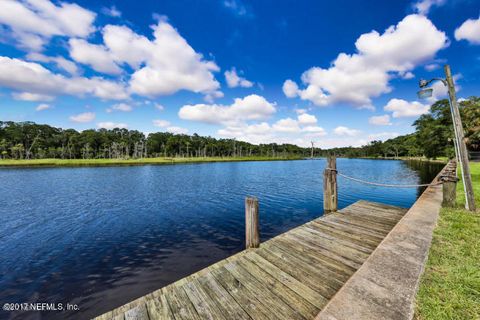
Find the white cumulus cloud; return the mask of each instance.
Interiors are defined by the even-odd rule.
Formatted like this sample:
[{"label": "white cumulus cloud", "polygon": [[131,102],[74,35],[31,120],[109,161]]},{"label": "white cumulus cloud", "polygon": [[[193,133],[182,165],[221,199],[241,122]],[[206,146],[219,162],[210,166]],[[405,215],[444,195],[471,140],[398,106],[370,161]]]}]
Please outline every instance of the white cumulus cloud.
[{"label": "white cumulus cloud", "polygon": [[35,61],[47,63],[53,63],[59,68],[67,72],[71,75],[78,75],[79,71],[78,67],[77,66],[74,62],[67,59],[61,56],[50,57],[40,53],[35,52],[27,54],[27,59],[31,61]]},{"label": "white cumulus cloud", "polygon": [[229,105],[206,104],[186,105],[179,110],[178,115],[182,119],[217,124],[228,124],[237,123],[249,120],[262,120],[267,118],[276,112],[275,103],[268,102],[264,97],[253,94],[242,98],[236,98],[233,104]]},{"label": "white cumulus cloud", "polygon": [[129,88],[131,92],[140,95],[150,97],[169,95],[181,90],[185,90],[208,95],[209,99],[217,98],[221,92],[217,91],[220,86],[212,73],[219,71],[219,67],[212,61],[205,60],[201,54],[197,53],[179,33],[175,28],[164,19],[160,19],[156,25],[152,25],[153,35],[153,40],[136,33],[126,26],[107,25],[102,30],[103,44],[95,44],[89,43],[82,39],[70,39],[70,55],[76,61],[88,65],[98,72],[115,75],[122,73],[122,66],[126,64],[134,69],[129,81]]},{"label": "white cumulus cloud", "polygon": [[2,0],[0,3],[0,23],[8,27],[18,45],[39,52],[52,36],[86,37],[92,33],[95,29],[93,24],[96,14],[73,3],[60,2],[58,6],[49,0]]},{"label": "white cumulus cloud", "polygon": [[[413,14],[407,16],[395,26],[389,26],[382,35],[376,31],[363,34],[358,38],[355,44],[358,53],[351,54],[341,53],[328,69],[313,67],[302,74],[302,81],[306,87],[301,90],[293,80],[285,80],[283,90],[287,97],[299,97],[304,100],[308,100],[319,106],[324,106],[340,102],[349,103],[361,107],[372,108],[371,103],[372,98],[391,91],[389,81],[394,77],[407,77],[411,76],[409,72],[423,62],[433,58],[438,51],[447,45],[447,38],[444,32],[438,30],[429,19],[421,15]],[[430,39],[426,43],[425,39]]]},{"label": "white cumulus cloud", "polygon": [[293,81],[289,79],[285,81],[282,87],[282,89],[286,97],[292,98],[297,96],[299,93],[299,88],[297,84]]},{"label": "white cumulus cloud", "polygon": [[114,105],[110,108],[106,109],[107,112],[110,113],[114,111],[129,112],[133,110],[132,106],[128,104],[124,103],[119,103]]},{"label": "white cumulus cloud", "polygon": [[260,122],[262,123],[248,125],[246,124],[242,124],[238,125],[228,126],[222,129],[218,130],[219,135],[231,138],[252,137],[250,138],[258,139],[262,136],[268,135],[272,133],[272,129],[270,125],[266,122]]},{"label": "white cumulus cloud", "polygon": [[413,73],[408,71],[409,72],[399,72],[400,77],[403,79],[412,79],[416,76]]},{"label": "white cumulus cloud", "polygon": [[181,127],[172,125],[169,121],[161,119],[156,119],[152,121],[153,125],[160,128],[164,128],[166,130],[165,131],[176,134],[186,134],[190,131],[188,129]]},{"label": "white cumulus cloud", "polygon": [[408,117],[416,117],[429,112],[430,107],[429,105],[425,105],[417,101],[410,102],[402,99],[397,99],[395,98],[390,100],[384,108],[385,112],[386,111],[394,112],[392,113],[393,118]]},{"label": "white cumulus cloud", "polygon": [[164,21],[159,21],[158,25],[153,26],[155,40],[151,44],[153,47],[144,67],[136,71],[132,76],[130,83],[131,88],[134,93],[147,96],[155,96],[172,94],[180,90],[186,90],[194,92],[208,93],[219,89],[219,84],[213,76],[212,71],[219,71],[218,65],[211,61],[204,61],[202,55],[195,52],[193,48],[179,34],[171,25]]},{"label": "white cumulus cloud", "polygon": [[284,118],[286,119],[281,119],[277,121],[277,122],[273,124],[272,129],[278,132],[289,132],[291,133],[296,132],[300,132],[300,130],[301,130],[297,121],[291,118]]},{"label": "white cumulus cloud", "polygon": [[111,7],[106,7],[102,8],[101,12],[106,15],[108,16],[117,18],[122,16],[121,10],[120,12],[113,4]]},{"label": "white cumulus cloud", "polygon": [[238,75],[236,70],[233,66],[231,70],[226,70],[224,74],[228,87],[232,88],[237,87],[244,87],[248,88],[253,86],[253,82],[250,81]]},{"label": "white cumulus cloud", "polygon": [[312,140],[325,136],[328,133],[321,127],[315,124],[318,122],[315,116],[308,114],[306,112],[297,112],[297,119],[289,117],[280,119],[270,124],[264,121],[260,122],[254,121],[260,119],[248,119],[244,118],[240,119],[237,118],[233,121],[217,122],[226,126],[216,132],[221,136],[249,142],[256,144],[261,143],[285,143],[294,144],[302,146],[308,146]]},{"label": "white cumulus cloud", "polygon": [[83,123],[90,122],[94,120],[96,116],[95,113],[91,112],[84,112],[86,113],[82,113],[75,115],[71,116],[70,119],[71,121],[79,123]]},{"label": "white cumulus cloud", "polygon": [[161,127],[166,127],[170,126],[171,123],[169,121],[158,119],[152,121],[154,125],[154,126]]},{"label": "white cumulus cloud", "polygon": [[205,101],[209,103],[213,103],[214,100],[218,98],[220,98],[224,96],[224,94],[222,91],[216,90],[205,94],[204,99]]},{"label": "white cumulus cloud", "polygon": [[162,111],[166,108],[161,104],[157,103],[154,103],[154,106],[157,110]]},{"label": "white cumulus cloud", "polygon": [[447,0],[421,0],[414,3],[413,6],[416,11],[421,14],[424,15],[428,14],[430,10],[433,6],[441,6],[445,4]]},{"label": "white cumulus cloud", "polygon": [[117,123],[108,121],[106,122],[101,122],[97,123],[97,127],[99,128],[108,129],[113,129],[115,128],[124,129],[128,128],[128,125],[124,123]]},{"label": "white cumulus cloud", "polygon": [[13,94],[12,92],[12,96],[15,100],[28,101],[52,101],[56,98],[53,96],[41,94],[37,94],[28,92],[14,92]]},{"label": "white cumulus cloud", "polygon": [[84,77],[66,77],[60,74],[56,74],[37,63],[24,61],[19,59],[0,56],[0,86],[21,92],[42,96],[52,96],[64,94],[80,96],[91,95],[103,99],[121,100],[125,99],[129,96],[125,87],[122,83],[115,82],[99,77],[86,78]]},{"label": "white cumulus cloud", "polygon": [[430,72],[436,70],[440,68],[440,65],[437,63],[433,63],[425,65],[425,70]]},{"label": "white cumulus cloud", "polygon": [[312,125],[317,123],[317,118],[313,115],[311,115],[306,113],[302,113],[298,115],[298,122],[303,125]]},{"label": "white cumulus cloud", "polygon": [[115,63],[111,56],[109,52],[104,46],[100,45],[91,44],[86,41],[82,39],[69,39],[70,52],[70,56],[76,61],[83,64],[88,65],[96,71],[108,74],[117,75],[122,73],[122,69]]},{"label": "white cumulus cloud", "polygon": [[476,45],[480,44],[480,18],[476,19],[469,19],[464,22],[461,26],[456,29],[454,35],[455,35],[455,39],[459,41],[462,40],[466,40],[471,43]]},{"label": "white cumulus cloud", "polygon": [[219,70],[218,66],[212,61],[205,61],[202,56],[196,52],[178,32],[175,28],[165,21],[159,21],[157,25],[153,26],[155,40],[151,41],[123,28],[111,27],[105,30],[104,38],[107,46],[115,58],[133,66],[144,61],[145,66],[135,72],[132,76],[130,83],[133,93],[149,96],[166,95],[171,94],[183,89],[195,92],[208,93],[215,91],[219,88],[219,84],[211,73]]},{"label": "white cumulus cloud", "polygon": [[53,108],[51,105],[47,104],[39,104],[36,108],[35,110],[38,111],[42,111]]},{"label": "white cumulus cloud", "polygon": [[[86,38],[95,30],[92,24],[96,15],[76,5],[61,2],[57,6],[46,0],[34,0],[16,1],[6,0],[0,2],[0,29],[4,23],[8,28],[35,40],[37,36],[44,40],[56,35],[69,36],[68,49],[72,61],[60,56],[51,57],[37,52],[30,52],[27,56],[29,62],[16,58],[0,57],[0,69],[5,72],[0,75],[0,84],[11,89],[34,94],[55,95],[61,94],[78,95],[91,95],[104,99],[127,99],[133,94],[149,97],[173,94],[181,90],[203,94],[208,102],[223,96],[219,82],[214,78],[214,73],[220,70],[216,63],[205,59],[201,54],[196,52],[171,24],[164,17],[151,27],[153,34],[152,39],[136,33],[126,26],[107,25],[100,30],[104,42],[96,43],[87,42]],[[78,76],[79,70],[75,62],[88,66],[97,72],[115,76],[114,80],[109,80],[99,76],[88,78]],[[69,73],[71,77],[57,73],[36,62],[55,64],[59,68]],[[240,79],[240,85],[248,86],[248,80]],[[44,42],[40,41],[38,46],[43,46]],[[7,80],[13,75],[13,81]],[[130,69],[132,74],[126,74]],[[20,34],[15,37],[20,39]]]},{"label": "white cumulus cloud", "polygon": [[354,129],[349,128],[344,126],[339,126],[334,129],[334,134],[341,136],[351,136],[351,137],[359,135],[361,132],[361,131]]},{"label": "white cumulus cloud", "polygon": [[318,137],[327,135],[327,132],[322,127],[316,126],[307,126],[302,128],[302,132],[307,133],[306,136],[309,137]]},{"label": "white cumulus cloud", "polygon": [[[236,126],[228,126],[217,131],[217,133],[223,137],[231,138],[256,144],[263,143],[287,143],[306,147],[310,146],[310,142],[326,135],[325,131],[322,127],[312,126],[303,128],[300,132],[293,132],[290,130],[284,130],[283,126],[279,131],[275,124],[272,126],[265,122],[253,124],[243,124]],[[290,125],[294,125],[294,119],[289,119]],[[286,122],[282,122],[281,123],[286,124]]]},{"label": "white cumulus cloud", "polygon": [[373,116],[369,118],[369,124],[383,126],[389,125],[393,124],[390,121],[390,116],[388,115],[384,115],[380,116]]}]

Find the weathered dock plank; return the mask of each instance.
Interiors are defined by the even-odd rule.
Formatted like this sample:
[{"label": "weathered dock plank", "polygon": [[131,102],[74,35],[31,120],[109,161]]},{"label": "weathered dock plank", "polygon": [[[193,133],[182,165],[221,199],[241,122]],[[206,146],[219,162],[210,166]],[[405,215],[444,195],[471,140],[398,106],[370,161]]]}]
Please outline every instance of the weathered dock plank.
[{"label": "weathered dock plank", "polygon": [[147,302],[147,311],[150,319],[153,320],[173,320],[175,319],[166,299],[165,295],[161,295],[161,296],[150,299]]},{"label": "weathered dock plank", "polygon": [[225,314],[227,318],[232,319],[236,319],[243,320],[250,319],[250,317],[245,311],[238,303],[228,292],[225,288],[218,283],[211,274],[206,274],[205,276],[198,279],[198,280],[204,287],[210,299],[216,302],[221,311]]},{"label": "weathered dock plank", "polygon": [[236,301],[242,306],[252,319],[275,319],[274,314],[263,304],[261,300],[257,299],[255,292],[251,292],[244,286],[224,268],[222,267],[218,269],[213,268],[212,273],[219,282]]},{"label": "weathered dock plank", "polygon": [[316,219],[276,237],[260,245],[260,248],[247,250],[221,261],[167,286],[98,317],[98,319],[137,319],[141,320],[178,319],[312,319],[320,312],[347,281],[362,265],[379,244],[402,217],[406,213],[407,209],[365,201],[359,201],[342,210]]}]

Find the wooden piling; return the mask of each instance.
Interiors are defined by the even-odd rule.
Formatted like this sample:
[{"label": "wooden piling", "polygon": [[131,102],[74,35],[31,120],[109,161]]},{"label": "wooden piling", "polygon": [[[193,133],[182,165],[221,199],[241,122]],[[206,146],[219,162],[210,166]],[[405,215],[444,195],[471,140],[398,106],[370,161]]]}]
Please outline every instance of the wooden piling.
[{"label": "wooden piling", "polygon": [[336,158],[333,156],[329,156],[327,159],[327,167],[324,172],[324,213],[326,214],[337,211],[338,207],[338,198],[337,181],[336,162]]},{"label": "wooden piling", "polygon": [[443,192],[443,196],[442,207],[454,207],[456,204],[456,185],[458,181],[456,174],[456,161],[450,161],[448,165],[447,165],[441,178],[443,185],[442,184]]},{"label": "wooden piling", "polygon": [[245,228],[246,234],[246,248],[258,248],[260,244],[259,227],[259,221],[258,210],[259,208],[258,199],[254,197],[247,197],[245,200],[245,214],[246,230]]},{"label": "wooden piling", "polygon": [[445,177],[443,180],[443,197],[442,206],[445,207],[454,207],[456,203],[456,187],[457,179],[456,177],[450,178],[452,177]]}]

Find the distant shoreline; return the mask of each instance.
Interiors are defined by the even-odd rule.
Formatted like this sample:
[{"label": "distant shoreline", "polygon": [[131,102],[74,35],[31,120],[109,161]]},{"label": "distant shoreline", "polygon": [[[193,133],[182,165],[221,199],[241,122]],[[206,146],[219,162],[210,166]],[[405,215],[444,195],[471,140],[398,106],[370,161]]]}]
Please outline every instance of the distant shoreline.
[{"label": "distant shoreline", "polygon": [[[279,157],[263,157],[254,156],[250,157],[192,157],[188,158],[178,157],[140,158],[142,159],[53,159],[36,159],[26,160],[4,159],[0,159],[0,168],[15,167],[91,167],[114,166],[130,166],[153,165],[160,165],[198,163],[227,162],[269,161],[278,161],[301,160],[311,159],[308,157],[295,156]],[[387,158],[361,157],[352,158],[346,157],[337,157],[340,158],[374,160],[404,160],[446,163],[447,159],[438,159],[434,160],[430,159],[415,157],[403,157],[395,158],[391,157]],[[316,159],[325,157],[314,157]]]},{"label": "distant shoreline", "polygon": [[112,166],[129,166],[152,165],[163,165],[176,164],[199,163],[222,162],[266,161],[302,160],[306,157],[298,157],[290,156],[288,157],[198,157],[184,158],[180,157],[154,158],[128,159],[36,159],[26,160],[0,159],[0,168],[3,167],[89,167]]},{"label": "distant shoreline", "polygon": [[442,163],[446,163],[450,160],[446,158],[431,159],[420,157],[385,157],[381,158],[365,157],[357,157],[357,159],[371,159],[376,160],[374,159],[381,160],[394,160],[413,161],[422,161],[429,162]]}]

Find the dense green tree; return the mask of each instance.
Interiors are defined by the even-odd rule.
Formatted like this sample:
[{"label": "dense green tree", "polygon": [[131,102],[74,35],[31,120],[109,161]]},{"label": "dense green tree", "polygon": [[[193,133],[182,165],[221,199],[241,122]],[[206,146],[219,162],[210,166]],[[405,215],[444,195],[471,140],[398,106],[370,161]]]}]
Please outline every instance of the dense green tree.
[{"label": "dense green tree", "polygon": [[465,134],[467,147],[471,150],[480,151],[480,97],[472,97],[466,100],[465,100],[460,103],[460,108],[465,129]]},{"label": "dense green tree", "polygon": [[71,129],[62,129],[30,122],[0,122],[0,157],[19,159],[52,158],[72,159],[109,158],[121,159],[151,157],[208,157],[215,156],[219,157],[267,155],[272,156],[305,155],[310,150],[293,145],[264,144],[256,145],[232,139],[217,139],[210,137],[202,137],[196,134],[192,135],[178,134],[163,132],[152,133],[147,137],[140,131],[115,128],[110,130],[104,129],[89,129],[81,132]]},{"label": "dense green tree", "polygon": [[444,99],[436,102],[431,106],[430,113],[420,116],[414,123],[417,133],[417,143],[423,151],[424,155],[429,158],[434,158],[440,156],[450,156],[454,153],[453,144],[454,137],[450,107],[448,100]]}]

